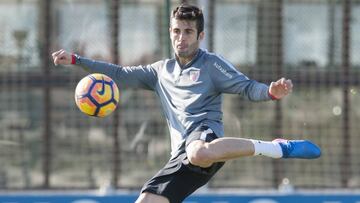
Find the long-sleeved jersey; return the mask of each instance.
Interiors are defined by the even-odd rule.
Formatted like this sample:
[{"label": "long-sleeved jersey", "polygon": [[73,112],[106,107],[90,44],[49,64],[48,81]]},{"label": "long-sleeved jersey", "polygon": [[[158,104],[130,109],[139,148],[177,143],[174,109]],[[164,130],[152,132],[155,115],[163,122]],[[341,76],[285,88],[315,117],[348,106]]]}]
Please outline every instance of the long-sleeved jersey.
[{"label": "long-sleeved jersey", "polygon": [[179,145],[196,126],[203,124],[209,126],[219,137],[224,136],[224,130],[222,120],[222,93],[228,93],[237,94],[252,101],[265,101],[271,99],[268,93],[268,86],[264,84],[250,79],[240,72],[232,65],[220,56],[200,49],[191,62],[183,66],[174,58],[159,61],[155,63],[147,65],[123,67],[109,63],[92,60],[76,55],[76,64],[78,64],[90,72],[102,73],[107,75],[115,81],[119,87],[126,88],[134,87],[151,90],[155,92],[160,100],[163,111],[169,127],[171,138],[171,145],[173,153],[177,149]]}]

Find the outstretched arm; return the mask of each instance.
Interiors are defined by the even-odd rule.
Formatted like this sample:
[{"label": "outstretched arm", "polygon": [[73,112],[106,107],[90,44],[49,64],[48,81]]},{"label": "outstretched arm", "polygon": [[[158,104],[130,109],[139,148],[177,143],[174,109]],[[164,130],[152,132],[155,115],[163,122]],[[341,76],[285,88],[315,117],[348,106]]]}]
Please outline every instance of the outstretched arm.
[{"label": "outstretched arm", "polygon": [[224,93],[238,94],[247,99],[251,101],[267,101],[271,99],[275,100],[282,98],[291,92],[293,86],[291,80],[282,78],[275,82],[273,82],[269,85],[250,79],[245,75],[236,69],[231,63],[220,57],[213,57],[208,64],[210,68],[209,67],[210,76],[217,91]]},{"label": "outstretched arm", "polygon": [[280,99],[284,97],[290,93],[292,92],[293,86],[292,82],[290,79],[282,78],[275,82],[271,82],[269,89],[269,93],[272,98],[275,99]]},{"label": "outstretched arm", "polygon": [[119,87],[123,88],[133,87],[151,90],[154,90],[157,80],[157,76],[156,67],[158,68],[163,63],[155,63],[150,65],[142,66],[144,65],[134,66],[127,66],[125,67],[118,65],[102,61],[98,61],[72,54],[62,49],[52,53],[52,57],[55,65],[69,65],[74,64],[81,66],[85,70],[91,73],[101,73],[106,75],[110,77],[115,80]]}]

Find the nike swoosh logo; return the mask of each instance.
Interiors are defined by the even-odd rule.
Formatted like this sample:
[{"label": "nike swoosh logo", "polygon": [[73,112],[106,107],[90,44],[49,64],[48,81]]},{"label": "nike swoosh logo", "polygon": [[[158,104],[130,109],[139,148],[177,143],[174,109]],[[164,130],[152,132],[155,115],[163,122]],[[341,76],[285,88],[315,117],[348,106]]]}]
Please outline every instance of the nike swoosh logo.
[{"label": "nike swoosh logo", "polygon": [[103,76],[102,78],[102,89],[101,90],[97,90],[97,91],[100,95],[104,95],[105,91],[105,82]]}]

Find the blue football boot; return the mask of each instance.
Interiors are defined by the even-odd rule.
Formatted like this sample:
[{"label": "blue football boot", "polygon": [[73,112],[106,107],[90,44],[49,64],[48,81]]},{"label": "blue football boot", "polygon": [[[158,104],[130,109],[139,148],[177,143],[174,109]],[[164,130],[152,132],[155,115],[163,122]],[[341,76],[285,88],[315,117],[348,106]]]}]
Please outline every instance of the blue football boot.
[{"label": "blue football boot", "polygon": [[276,139],[272,141],[274,142],[278,142],[280,145],[282,149],[283,154],[282,158],[291,158],[308,159],[312,159],[319,158],[321,155],[321,151],[319,147],[310,141],[308,140],[290,140],[280,139]]}]

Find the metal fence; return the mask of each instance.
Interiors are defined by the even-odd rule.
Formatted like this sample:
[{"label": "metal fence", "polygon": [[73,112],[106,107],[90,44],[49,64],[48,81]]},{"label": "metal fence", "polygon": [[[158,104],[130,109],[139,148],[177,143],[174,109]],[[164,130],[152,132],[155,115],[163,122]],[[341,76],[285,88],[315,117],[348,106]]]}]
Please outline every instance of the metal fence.
[{"label": "metal fence", "polygon": [[[138,189],[164,165],[170,156],[170,142],[167,127],[157,100],[153,92],[125,89],[121,90],[121,104],[115,114],[103,119],[88,117],[76,109],[73,97],[76,84],[87,73],[76,67],[55,67],[50,60],[50,53],[61,48],[92,58],[125,65],[136,64],[146,64],[172,56],[168,36],[168,20],[170,11],[179,1],[143,0],[132,1],[100,0],[17,0],[0,0],[0,104],[0,189],[71,189],[75,188],[86,189],[111,185],[117,188],[131,188]],[[241,71],[252,78],[267,83],[283,76],[293,79],[294,89],[292,95],[281,101],[262,103],[250,103],[235,95],[226,95],[224,101],[224,120],[226,136],[231,136],[269,140],[279,137],[313,140],[321,146],[324,155],[319,159],[310,161],[296,160],[276,160],[260,157],[248,157],[228,162],[210,183],[209,187],[259,188],[274,189],[286,178],[297,188],[321,189],[328,188],[360,188],[359,133],[360,110],[356,106],[360,104],[360,56],[360,0],[200,0],[191,2],[200,5],[204,10],[206,18],[206,38],[201,46],[226,57]]]}]

